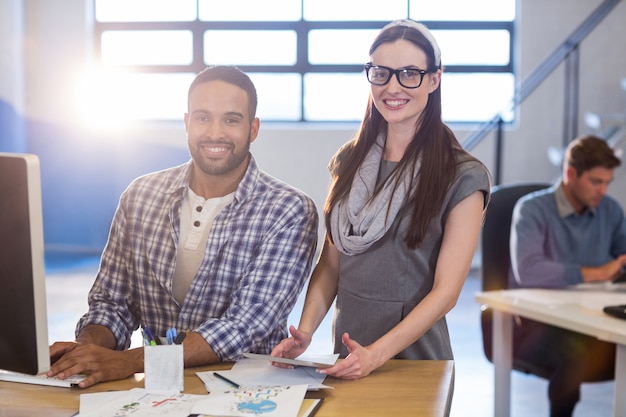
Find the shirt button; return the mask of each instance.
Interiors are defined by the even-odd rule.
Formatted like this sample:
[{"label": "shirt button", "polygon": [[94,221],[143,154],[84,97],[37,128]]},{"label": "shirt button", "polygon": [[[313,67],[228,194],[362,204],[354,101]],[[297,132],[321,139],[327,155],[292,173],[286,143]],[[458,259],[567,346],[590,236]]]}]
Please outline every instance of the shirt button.
[{"label": "shirt button", "polygon": [[197,206],[196,209],[197,212],[201,212],[202,210],[202,206]]},{"label": "shirt button", "polygon": [[194,224],[195,227],[199,227],[201,223],[199,222],[201,221],[195,221]]}]

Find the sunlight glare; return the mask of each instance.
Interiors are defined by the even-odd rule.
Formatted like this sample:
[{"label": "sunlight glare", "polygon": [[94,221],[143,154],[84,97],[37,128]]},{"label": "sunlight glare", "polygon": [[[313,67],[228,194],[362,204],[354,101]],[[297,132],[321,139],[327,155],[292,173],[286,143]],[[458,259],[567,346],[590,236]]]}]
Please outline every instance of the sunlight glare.
[{"label": "sunlight glare", "polygon": [[75,101],[76,109],[80,123],[91,129],[100,130],[118,130],[127,126],[133,117],[134,113],[132,100],[128,100],[127,92],[132,89],[131,80],[128,73],[117,70],[100,70],[86,73],[78,80],[76,87]]}]

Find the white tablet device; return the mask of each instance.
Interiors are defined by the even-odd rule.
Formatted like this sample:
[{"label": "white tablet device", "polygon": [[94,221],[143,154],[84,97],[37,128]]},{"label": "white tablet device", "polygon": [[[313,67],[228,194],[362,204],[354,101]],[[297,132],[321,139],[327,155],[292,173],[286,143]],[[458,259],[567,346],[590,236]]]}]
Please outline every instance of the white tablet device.
[{"label": "white tablet device", "polygon": [[265,360],[275,362],[288,364],[296,366],[302,366],[318,368],[328,368],[334,366],[334,363],[323,363],[304,360],[294,359],[279,357],[263,354],[248,353],[244,353],[244,357],[252,359]]}]

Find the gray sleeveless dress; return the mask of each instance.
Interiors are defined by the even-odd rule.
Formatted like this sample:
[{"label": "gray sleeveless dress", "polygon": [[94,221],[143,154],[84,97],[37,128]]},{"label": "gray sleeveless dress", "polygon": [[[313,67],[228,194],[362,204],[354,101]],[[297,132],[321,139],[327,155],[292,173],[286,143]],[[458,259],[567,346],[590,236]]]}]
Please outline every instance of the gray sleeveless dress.
[{"label": "gray sleeveless dress", "polygon": [[[443,226],[449,212],[460,201],[479,190],[484,192],[486,205],[488,201],[490,186],[489,175],[485,167],[477,161],[461,163],[457,176],[444,201],[443,208],[437,220],[432,222],[422,245],[414,250],[408,248],[404,240],[408,222],[408,218],[397,218],[390,231],[364,253],[352,256],[340,254],[340,275],[333,321],[333,335],[334,351],[345,357],[349,353],[341,341],[342,333],[348,332],[351,338],[364,346],[371,344],[399,323],[431,290],[434,280],[434,272],[443,235]],[[398,359],[453,360],[453,356],[445,316],[418,340],[394,358]],[[382,161],[379,178],[385,178],[397,163]],[[394,234],[395,226],[399,226],[398,232]]]}]

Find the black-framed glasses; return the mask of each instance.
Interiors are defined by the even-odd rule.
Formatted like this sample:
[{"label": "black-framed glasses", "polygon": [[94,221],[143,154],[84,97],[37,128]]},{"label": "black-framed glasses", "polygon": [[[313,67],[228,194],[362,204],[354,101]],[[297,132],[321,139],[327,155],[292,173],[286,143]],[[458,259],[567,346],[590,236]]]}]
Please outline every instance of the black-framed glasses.
[{"label": "black-framed glasses", "polygon": [[416,68],[404,68],[394,69],[387,67],[374,65],[371,63],[367,63],[364,67],[368,81],[373,85],[382,86],[388,83],[393,75],[395,74],[398,81],[401,86],[412,89],[420,87],[422,83],[425,74],[433,72]]}]

